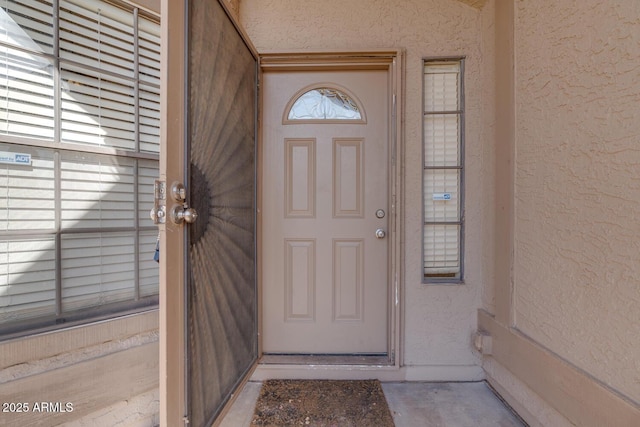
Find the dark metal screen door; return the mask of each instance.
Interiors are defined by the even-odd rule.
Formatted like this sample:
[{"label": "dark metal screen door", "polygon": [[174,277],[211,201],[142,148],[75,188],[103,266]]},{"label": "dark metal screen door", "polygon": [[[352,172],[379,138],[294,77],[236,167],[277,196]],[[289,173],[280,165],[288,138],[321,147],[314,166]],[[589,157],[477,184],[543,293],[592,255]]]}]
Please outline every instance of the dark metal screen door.
[{"label": "dark metal screen door", "polygon": [[191,427],[209,426],[215,420],[223,406],[256,361],[257,355],[256,238],[256,159],[257,59],[217,0],[190,0],[188,14],[188,143],[190,204],[199,214],[197,221],[189,226],[189,277],[187,301],[187,402]]}]

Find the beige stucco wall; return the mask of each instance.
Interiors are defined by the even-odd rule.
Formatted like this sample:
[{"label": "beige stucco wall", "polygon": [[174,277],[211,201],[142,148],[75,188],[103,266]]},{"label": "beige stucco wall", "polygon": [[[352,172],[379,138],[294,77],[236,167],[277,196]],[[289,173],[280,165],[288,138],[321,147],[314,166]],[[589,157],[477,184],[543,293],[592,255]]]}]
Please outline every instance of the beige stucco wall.
[{"label": "beige stucco wall", "polygon": [[638,63],[640,48],[640,2],[627,0],[564,2],[541,0],[535,2],[517,1],[515,13],[516,116],[514,306],[515,324],[523,333],[636,403],[640,402],[640,181],[639,177],[640,153],[639,142],[640,69]]},{"label": "beige stucco wall", "polygon": [[[491,14],[486,7],[481,9],[453,0],[406,0],[400,8],[396,0],[372,0],[301,2],[297,0],[242,0],[240,10],[241,23],[259,52],[270,51],[331,50],[389,48],[405,49],[404,135],[405,155],[405,210],[404,227],[405,255],[403,300],[405,305],[403,361],[406,366],[477,366],[479,362],[470,345],[470,336],[476,328],[476,308],[480,306],[481,288],[491,270],[482,263],[492,255],[482,251],[491,233],[491,187],[493,183],[490,167],[492,154],[486,143],[490,136],[491,127],[485,114],[492,114],[484,108],[487,75],[491,67],[484,63],[483,48],[483,26],[490,26]],[[465,279],[465,285],[425,285],[421,283],[422,175],[422,105],[422,57],[466,56],[466,174],[466,217],[467,221]],[[449,372],[468,372],[458,369]]]}]

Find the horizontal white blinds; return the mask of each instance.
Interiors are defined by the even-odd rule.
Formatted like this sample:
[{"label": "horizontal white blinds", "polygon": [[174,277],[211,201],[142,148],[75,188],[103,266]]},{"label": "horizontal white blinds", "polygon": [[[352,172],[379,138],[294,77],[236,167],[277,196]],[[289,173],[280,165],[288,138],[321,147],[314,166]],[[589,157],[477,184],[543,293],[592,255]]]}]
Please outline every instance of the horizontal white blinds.
[{"label": "horizontal white blinds", "polygon": [[139,126],[140,151],[146,152],[159,153],[160,123],[160,88],[141,85],[139,93],[139,106],[138,110],[140,123]]},{"label": "horizontal white blinds", "polygon": [[141,224],[145,224],[149,219],[149,212],[154,206],[154,187],[155,181],[158,177],[158,162],[149,160],[138,160],[138,185],[137,189],[138,195],[138,219]]},{"label": "horizontal white blinds", "polygon": [[[52,58],[40,54],[53,54],[53,19],[51,2],[35,0],[28,2],[10,0],[3,2],[0,12],[0,41],[7,44],[0,46],[0,134],[48,139],[54,139],[54,72]],[[13,46],[22,48],[16,50]]]},{"label": "horizontal white blinds", "polygon": [[425,256],[425,269],[427,274],[431,277],[455,277],[459,267],[460,235],[459,225],[426,225],[424,246]]},{"label": "horizontal white blinds", "polygon": [[0,239],[0,323],[19,321],[35,317],[55,315],[56,311],[55,251],[55,243],[53,237],[48,238],[19,239]]},{"label": "horizontal white blinds", "polygon": [[46,58],[28,54],[12,48],[0,46],[0,134],[6,134],[15,136],[39,138],[50,140],[54,138],[54,90],[53,69]]},{"label": "horizontal white blinds", "polygon": [[462,203],[463,169],[461,70],[461,60],[453,61],[426,61],[424,69],[424,133],[423,137],[424,149],[423,195],[424,203],[424,239],[423,243],[424,263],[424,276],[429,279],[461,279],[462,253],[463,207]]},{"label": "horizontal white blinds", "polygon": [[28,1],[18,0],[5,0],[1,3],[2,9],[0,12],[0,41],[15,46],[21,46],[35,52],[44,52],[49,54],[53,52],[53,6],[51,1],[43,0],[32,0]]},{"label": "horizontal white blinds", "polygon": [[134,181],[135,177],[134,160],[123,158],[93,157],[63,153],[61,157],[60,173],[61,183],[60,193],[61,201],[61,224],[63,229],[83,228],[131,228],[135,226]]},{"label": "horizontal white blinds", "polygon": [[426,222],[456,222],[460,220],[460,202],[459,186],[460,177],[459,170],[453,169],[429,169],[424,171],[424,189],[425,193],[424,202],[424,216]]},{"label": "horizontal white blinds", "polygon": [[454,62],[427,62],[424,71],[424,89],[425,111],[430,112],[453,111],[459,110],[460,102],[459,85],[460,71],[459,61]]},{"label": "horizontal white blinds", "polygon": [[136,132],[135,111],[135,91],[132,83],[103,75],[89,76],[80,70],[69,67],[63,67],[62,72],[63,84],[61,122],[61,141],[90,144],[135,150],[135,136]]},{"label": "horizontal white blinds", "polygon": [[157,23],[143,17],[140,17],[138,21],[139,53],[139,78],[141,82],[152,84],[159,87],[160,85],[160,27]]},{"label": "horizontal white blinds", "polygon": [[153,258],[155,251],[158,233],[155,231],[149,231],[141,232],[139,246],[140,260],[138,265],[139,271],[139,287],[140,297],[145,297],[159,294],[158,293],[159,273],[158,264]]},{"label": "horizontal white blinds", "polygon": [[[31,165],[0,164],[0,231],[12,231],[53,229],[55,225],[55,207],[54,154],[50,151],[21,146],[20,153],[29,154],[32,160]],[[10,144],[0,144],[0,151],[5,152],[17,151]]]},{"label": "horizontal white blinds", "polygon": [[71,311],[121,301],[132,300],[135,295],[135,255],[134,236],[130,233],[90,233],[92,234],[66,235],[62,237],[62,307],[64,311]]},{"label": "horizontal white blinds", "polygon": [[425,166],[457,166],[460,162],[460,126],[458,114],[430,114],[425,116],[424,121],[425,161]]},{"label": "horizontal white blinds", "polygon": [[[57,153],[52,149],[21,147],[20,153],[31,155],[31,165],[0,164],[0,232],[13,233],[0,238],[0,323],[26,320],[56,314],[56,255],[55,236],[57,212],[61,236],[61,308],[63,313],[110,303],[134,300],[136,287],[141,298],[158,294],[158,265],[153,259],[157,235],[148,218],[148,213],[153,205],[153,184],[158,175],[158,161],[65,152]],[[48,234],[50,236],[27,239],[19,235],[21,231]],[[0,152],[16,152],[15,146],[0,143]],[[148,226],[146,230],[136,231],[136,223]],[[56,208],[56,195],[60,200]]]},{"label": "horizontal white blinds", "polygon": [[60,54],[61,58],[127,77],[133,77],[135,72],[134,62],[134,28],[133,15],[107,3],[92,1],[76,1],[60,0]]},{"label": "horizontal white blinds", "polygon": [[[8,44],[0,46],[0,134],[110,147],[134,151],[159,153],[160,24],[144,15],[137,16],[133,12],[102,1],[74,0],[59,0],[59,40],[60,76],[59,81],[54,69],[56,51],[53,38],[54,30],[52,3],[47,1],[16,2],[8,0],[0,5],[0,42]],[[56,112],[56,88],[59,84],[61,96],[59,117]],[[60,134],[56,134],[56,122],[60,122]]]},{"label": "horizontal white blinds", "polygon": [[[0,330],[4,330],[6,323],[65,317],[78,310],[119,303],[116,307],[131,307],[136,300],[158,294],[158,265],[153,259],[158,231],[147,217],[153,203],[154,180],[158,177],[158,161],[134,153],[159,153],[160,97],[160,24],[152,15],[117,1],[85,0],[1,0],[0,5],[0,139],[9,136],[0,145],[5,163],[0,163]],[[9,160],[14,153],[30,154],[31,164],[18,164]],[[70,150],[74,143],[79,150]]]},{"label": "horizontal white blinds", "polygon": [[0,231],[40,230],[52,232],[56,227],[56,194],[59,195],[60,227],[62,231],[81,229],[112,228],[134,228],[136,216],[136,190],[138,199],[137,214],[139,224],[150,225],[148,214],[153,205],[154,197],[154,182],[158,175],[158,161],[151,160],[114,157],[84,153],[61,152],[57,161],[54,150],[34,147],[16,147],[10,144],[0,143],[0,152],[23,153],[31,156],[31,165],[0,164]]},{"label": "horizontal white blinds", "polygon": [[139,17],[138,22],[139,52],[138,57],[139,61],[138,74],[140,83],[139,88],[139,145],[140,151],[159,153],[160,121],[160,27],[157,23],[143,17]]}]

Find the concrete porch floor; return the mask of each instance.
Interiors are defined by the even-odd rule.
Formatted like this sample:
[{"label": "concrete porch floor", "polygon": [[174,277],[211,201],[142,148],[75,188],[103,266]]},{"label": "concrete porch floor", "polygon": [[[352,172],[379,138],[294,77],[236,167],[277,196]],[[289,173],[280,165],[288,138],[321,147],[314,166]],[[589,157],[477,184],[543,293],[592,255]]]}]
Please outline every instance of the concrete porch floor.
[{"label": "concrete porch floor", "polygon": [[[485,382],[455,383],[399,382],[382,383],[383,390],[397,427],[526,427],[525,423],[502,402]],[[221,427],[250,427],[255,405],[261,386],[261,382],[248,382],[221,423]]]}]

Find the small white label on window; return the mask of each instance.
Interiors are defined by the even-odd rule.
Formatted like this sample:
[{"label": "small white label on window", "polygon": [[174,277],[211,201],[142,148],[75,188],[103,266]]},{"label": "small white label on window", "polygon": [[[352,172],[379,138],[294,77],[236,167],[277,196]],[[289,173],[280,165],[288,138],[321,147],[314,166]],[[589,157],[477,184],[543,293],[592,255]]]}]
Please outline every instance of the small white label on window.
[{"label": "small white label on window", "polygon": [[11,164],[24,165],[31,166],[31,155],[29,154],[8,152],[0,152],[0,163],[7,164]]},{"label": "small white label on window", "polygon": [[451,193],[434,193],[432,196],[432,200],[437,201],[444,201],[451,200]]}]

